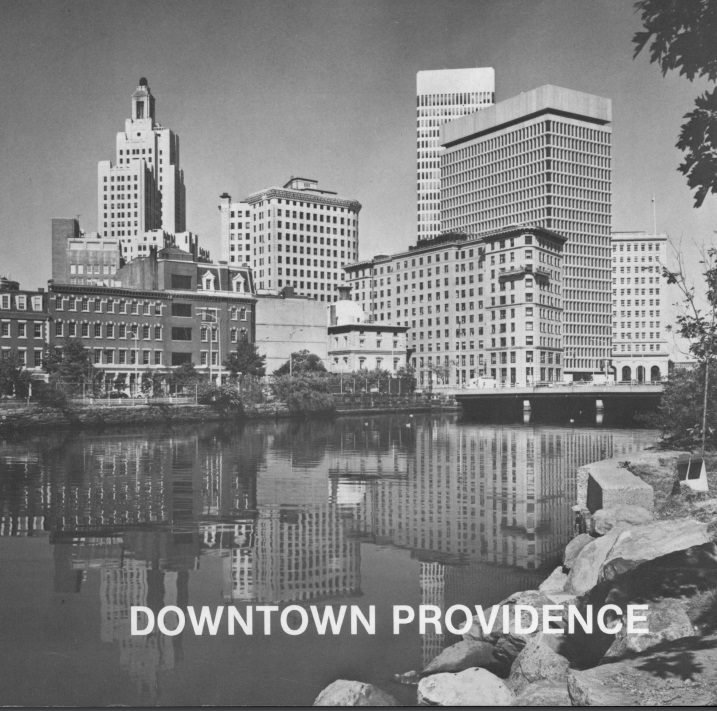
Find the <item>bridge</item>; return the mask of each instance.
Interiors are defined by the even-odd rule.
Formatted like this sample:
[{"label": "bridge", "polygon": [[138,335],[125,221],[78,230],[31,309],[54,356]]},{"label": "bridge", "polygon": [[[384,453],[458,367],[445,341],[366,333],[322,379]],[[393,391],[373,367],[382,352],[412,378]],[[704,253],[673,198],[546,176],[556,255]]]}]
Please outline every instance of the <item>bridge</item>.
[{"label": "bridge", "polygon": [[663,383],[560,383],[556,382],[527,386],[506,386],[494,388],[450,388],[445,393],[454,396],[466,414],[482,417],[523,415],[523,422],[529,422],[534,416],[548,419],[591,420],[601,423],[605,415],[616,421],[631,421],[636,413],[653,410],[658,406],[663,389]]}]

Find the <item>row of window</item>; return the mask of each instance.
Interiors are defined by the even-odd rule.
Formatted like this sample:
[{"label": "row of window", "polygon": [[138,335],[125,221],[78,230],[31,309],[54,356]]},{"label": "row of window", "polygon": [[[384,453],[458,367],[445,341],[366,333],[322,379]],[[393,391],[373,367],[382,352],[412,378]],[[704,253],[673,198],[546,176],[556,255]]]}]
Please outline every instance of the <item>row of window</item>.
[{"label": "row of window", "polygon": [[28,309],[28,303],[33,311],[43,311],[43,296],[32,296],[28,299],[27,294],[3,293],[0,296],[0,309],[9,310],[11,309],[24,311]]}]

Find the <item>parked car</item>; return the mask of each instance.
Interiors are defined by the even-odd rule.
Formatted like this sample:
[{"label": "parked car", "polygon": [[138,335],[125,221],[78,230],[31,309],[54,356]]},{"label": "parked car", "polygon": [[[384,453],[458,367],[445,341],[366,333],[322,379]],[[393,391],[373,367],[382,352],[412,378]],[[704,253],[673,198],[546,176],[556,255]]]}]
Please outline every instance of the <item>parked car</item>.
[{"label": "parked car", "polygon": [[126,399],[129,397],[128,394],[122,391],[112,391],[109,395],[110,400],[111,399]]}]

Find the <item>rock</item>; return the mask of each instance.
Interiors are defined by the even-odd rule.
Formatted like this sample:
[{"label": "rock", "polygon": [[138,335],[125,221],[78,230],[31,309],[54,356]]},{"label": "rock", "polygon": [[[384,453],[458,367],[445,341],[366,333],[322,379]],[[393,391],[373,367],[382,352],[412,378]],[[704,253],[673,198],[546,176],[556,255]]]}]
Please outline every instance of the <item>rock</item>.
[{"label": "rock", "polygon": [[345,680],[337,680],[324,689],[315,700],[313,706],[399,706],[398,701],[392,696],[373,685],[357,681]]},{"label": "rock", "polygon": [[580,671],[570,670],[568,676],[568,692],[573,706],[640,706],[638,697],[623,687],[618,679],[598,673],[594,670]]},{"label": "rock", "polygon": [[436,674],[425,678],[419,683],[417,695],[418,705],[429,706],[507,706],[515,704],[515,695],[501,679],[485,669],[476,668],[463,671],[455,674],[447,673]]},{"label": "rock", "polygon": [[541,635],[541,637],[530,639],[515,659],[512,665],[508,682],[509,687],[518,695],[529,685],[538,681],[561,681],[566,684],[569,661],[552,650],[542,639],[549,635]]},{"label": "rock", "polygon": [[599,570],[599,580],[610,580],[646,562],[674,552],[709,543],[711,538],[708,532],[708,524],[691,519],[680,519],[672,521],[660,521],[624,530],[616,528],[594,543],[607,540],[616,531],[620,531],[604,560]]},{"label": "rock", "polygon": [[592,515],[592,524],[593,532],[598,535],[603,535],[616,526],[627,527],[649,523],[653,520],[653,514],[642,506],[620,505],[612,508],[599,509]]},{"label": "rock", "polygon": [[580,596],[592,589],[599,581],[599,574],[603,563],[618,539],[624,532],[620,527],[616,527],[600,538],[594,539],[582,548],[574,561],[565,586],[565,592]]},{"label": "rock", "polygon": [[710,706],[717,703],[717,634],[702,637],[690,637],[664,643],[632,658],[598,666],[587,671],[578,672],[571,670],[568,677],[568,689],[574,705],[634,705],[638,703],[644,706]]},{"label": "rock", "polygon": [[588,544],[594,540],[592,536],[586,533],[583,533],[573,538],[567,545],[565,549],[563,561],[563,568],[567,570],[571,569],[581,550]]},{"label": "rock", "polygon": [[650,485],[632,473],[626,466],[629,462],[622,461],[619,457],[603,460],[585,465],[579,468],[577,474],[577,504],[582,508],[586,507],[592,512],[602,508],[609,508],[619,505],[625,504],[642,506],[651,511],[654,505],[654,491]]},{"label": "rock", "polygon": [[650,632],[643,634],[628,634],[626,624],[617,634],[615,640],[606,653],[603,659],[608,660],[619,659],[637,653],[642,652],[663,642],[692,636],[696,634],[692,624],[682,604],[672,599],[667,599],[649,604],[648,609],[642,613],[646,618],[646,622],[641,622],[637,626],[641,628],[646,628]]},{"label": "rock", "polygon": [[496,661],[493,655],[493,645],[487,642],[477,641],[461,641],[445,649],[422,670],[421,675],[425,676],[433,674],[449,672],[458,672],[475,667],[490,668],[496,666]]},{"label": "rock", "polygon": [[558,566],[544,582],[539,587],[539,591],[543,593],[548,593],[552,592],[555,593],[562,592],[568,579],[568,574],[564,572],[562,566]]},{"label": "rock", "polygon": [[540,681],[526,686],[523,690],[516,698],[516,706],[571,706],[572,704],[567,687],[567,679],[561,682],[551,681]]},{"label": "rock", "polygon": [[400,684],[405,685],[417,685],[421,678],[420,674],[416,670],[412,670],[406,673],[394,674],[393,677],[394,681]]}]

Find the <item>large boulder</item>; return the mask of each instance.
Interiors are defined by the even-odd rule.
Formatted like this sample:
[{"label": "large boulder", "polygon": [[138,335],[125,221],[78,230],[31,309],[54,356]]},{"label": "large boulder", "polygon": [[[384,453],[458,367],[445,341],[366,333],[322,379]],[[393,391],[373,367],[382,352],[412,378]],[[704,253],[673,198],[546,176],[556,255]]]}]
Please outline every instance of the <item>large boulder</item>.
[{"label": "large boulder", "polygon": [[548,635],[542,635],[528,641],[514,661],[511,668],[508,684],[515,693],[519,694],[529,685],[538,681],[553,681],[566,683],[569,664],[568,660],[555,652],[543,639]]},{"label": "large boulder", "polygon": [[558,566],[543,583],[539,586],[539,591],[543,593],[561,593],[564,589],[569,575],[564,571],[562,566]]},{"label": "large boulder", "polygon": [[613,528],[617,526],[628,527],[650,523],[653,519],[653,514],[642,506],[632,505],[619,505],[614,507],[601,509],[597,510],[592,516],[592,524],[593,532],[598,535],[604,535]]},{"label": "large boulder", "polygon": [[666,706],[710,706],[717,703],[717,634],[703,637],[689,637],[667,642],[631,658],[608,664],[603,664],[586,671],[569,670],[568,687],[573,705],[621,705]]},{"label": "large boulder", "polygon": [[497,667],[493,652],[493,645],[487,642],[463,640],[446,648],[423,669],[421,674],[425,676],[440,673],[452,672],[453,673],[476,667],[489,668]]},{"label": "large boulder", "polygon": [[573,706],[640,706],[639,698],[629,690],[623,687],[618,679],[599,673],[594,670],[580,671],[570,670],[568,677],[568,692]]},{"label": "large boulder", "polygon": [[455,674],[449,673],[436,674],[422,679],[418,686],[417,696],[419,705],[428,706],[507,706],[515,704],[515,696],[511,689],[499,678],[485,669],[476,668],[463,671]]},{"label": "large boulder", "polygon": [[566,570],[570,570],[582,549],[594,540],[592,536],[586,533],[582,533],[572,539],[567,545],[564,552],[563,563],[563,568]]},{"label": "large boulder", "polygon": [[695,630],[682,604],[676,600],[666,599],[655,603],[649,603],[648,608],[642,614],[647,620],[636,626],[650,630],[646,633],[627,633],[627,624],[623,626],[603,658],[607,661],[618,659],[644,651],[661,643],[695,635]]},{"label": "large boulder", "polygon": [[600,538],[594,539],[582,548],[573,563],[565,587],[565,592],[576,595],[583,595],[596,586],[599,581],[599,574],[603,563],[620,536],[625,533],[624,529],[616,527]]},{"label": "large boulder", "polygon": [[562,681],[539,681],[525,687],[516,698],[515,706],[573,706],[567,688],[567,680]]},{"label": "large boulder", "polygon": [[345,680],[337,680],[324,689],[317,697],[314,702],[313,706],[399,706],[398,701],[392,696],[373,685],[357,681]]},{"label": "large boulder", "polygon": [[684,550],[711,542],[711,537],[708,531],[708,524],[691,519],[680,519],[672,521],[659,521],[625,530],[618,527],[597,541],[607,540],[614,531],[620,531],[604,560],[599,570],[599,580],[610,580],[646,562],[674,552]]}]

